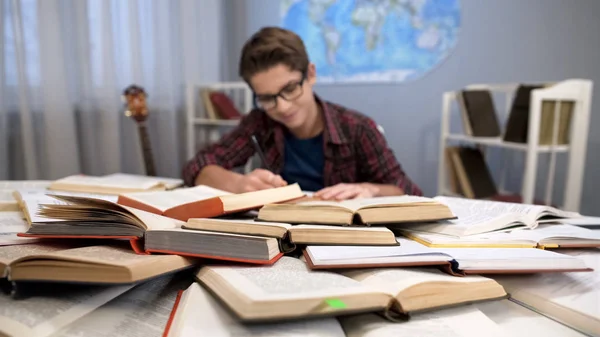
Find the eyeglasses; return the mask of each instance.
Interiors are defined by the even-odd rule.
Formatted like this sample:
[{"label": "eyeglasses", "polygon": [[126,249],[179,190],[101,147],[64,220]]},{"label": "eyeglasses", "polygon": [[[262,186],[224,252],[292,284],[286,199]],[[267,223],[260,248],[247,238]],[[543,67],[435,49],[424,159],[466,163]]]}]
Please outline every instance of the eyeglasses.
[{"label": "eyeglasses", "polygon": [[254,94],[254,103],[256,107],[261,109],[266,110],[274,109],[277,105],[277,97],[280,97],[287,101],[292,101],[302,96],[303,92],[303,83],[306,78],[306,73],[304,72],[301,79],[298,81],[288,83],[279,93],[272,95],[258,95]]}]

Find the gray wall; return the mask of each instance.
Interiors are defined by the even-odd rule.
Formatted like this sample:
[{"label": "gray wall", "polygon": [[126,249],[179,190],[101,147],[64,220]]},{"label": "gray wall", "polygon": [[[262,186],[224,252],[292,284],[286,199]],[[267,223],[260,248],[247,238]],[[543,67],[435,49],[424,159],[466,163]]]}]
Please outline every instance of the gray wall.
[{"label": "gray wall", "polygon": [[[320,85],[316,91],[326,99],[342,104],[371,116],[386,129],[386,136],[398,159],[411,178],[420,185],[428,196],[435,196],[436,190],[441,98],[443,91],[455,90],[472,83],[491,83],[556,81],[568,78],[587,78],[595,82],[585,178],[581,213],[600,216],[600,170],[596,169],[600,161],[600,133],[593,133],[600,125],[600,18],[600,1],[594,0],[462,0],[462,25],[457,46],[445,62],[422,78],[411,82],[394,84],[344,85]],[[243,41],[262,26],[279,24],[279,2],[274,0],[258,0],[244,1],[230,0],[225,3],[226,22],[232,23],[228,26],[226,55],[229,66],[224,72],[228,80],[237,80],[237,58]],[[509,187],[519,189],[522,172],[522,159],[517,156],[511,165]],[[490,165],[497,174],[501,154],[491,153]],[[562,202],[562,189],[559,183],[555,188],[556,202]],[[544,166],[541,162],[539,183],[543,182]]]}]

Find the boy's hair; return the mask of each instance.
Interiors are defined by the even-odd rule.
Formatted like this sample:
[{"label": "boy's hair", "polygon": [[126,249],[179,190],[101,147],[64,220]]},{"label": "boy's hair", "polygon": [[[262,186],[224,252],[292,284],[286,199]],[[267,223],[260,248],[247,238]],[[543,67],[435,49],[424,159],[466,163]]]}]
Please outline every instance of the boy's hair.
[{"label": "boy's hair", "polygon": [[305,72],[309,64],[309,59],[302,39],[292,31],[277,27],[264,27],[253,35],[243,46],[239,63],[239,75],[248,83],[253,75],[259,72],[267,70],[272,67],[281,64],[288,66],[293,71],[298,71]]}]

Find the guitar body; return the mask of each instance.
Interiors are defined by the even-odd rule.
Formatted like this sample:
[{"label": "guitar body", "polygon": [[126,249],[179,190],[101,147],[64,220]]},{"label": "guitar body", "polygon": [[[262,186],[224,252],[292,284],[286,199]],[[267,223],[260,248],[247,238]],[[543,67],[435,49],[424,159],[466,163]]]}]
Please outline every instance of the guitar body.
[{"label": "guitar body", "polygon": [[148,117],[148,111],[146,103],[146,99],[147,95],[142,87],[131,85],[123,91],[123,98],[126,104],[127,110],[125,111],[125,115],[133,119],[137,123],[138,131],[145,169],[148,176],[156,176],[156,172],[149,138],[146,126],[146,121]]}]

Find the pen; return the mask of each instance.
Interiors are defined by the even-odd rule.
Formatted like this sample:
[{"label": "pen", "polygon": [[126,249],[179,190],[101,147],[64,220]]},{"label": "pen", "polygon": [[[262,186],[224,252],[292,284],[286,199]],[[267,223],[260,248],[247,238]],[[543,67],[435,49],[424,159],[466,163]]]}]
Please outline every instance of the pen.
[{"label": "pen", "polygon": [[268,165],[264,154],[254,134],[253,136],[252,134],[251,138],[253,145],[256,151],[260,157],[263,166],[266,170],[271,171],[272,171]]}]

